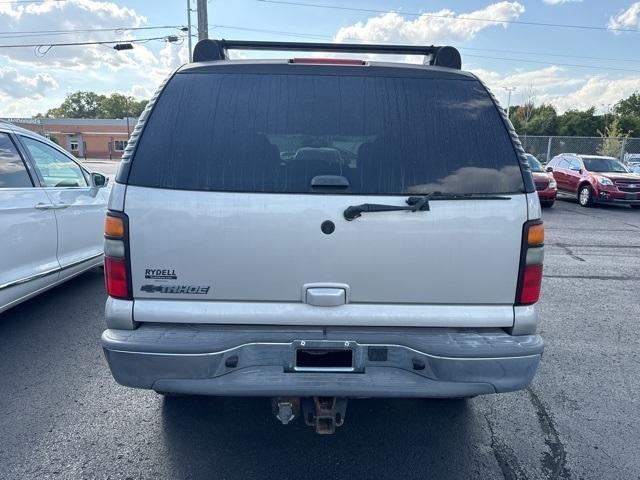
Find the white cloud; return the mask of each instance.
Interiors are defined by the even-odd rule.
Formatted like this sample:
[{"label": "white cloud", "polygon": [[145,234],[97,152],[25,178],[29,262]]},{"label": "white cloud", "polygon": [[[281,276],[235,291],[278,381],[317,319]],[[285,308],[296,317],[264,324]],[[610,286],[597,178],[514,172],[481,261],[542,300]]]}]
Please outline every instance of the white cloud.
[{"label": "white cloud", "polygon": [[612,105],[635,92],[640,90],[640,78],[633,76],[617,78],[608,78],[604,76],[580,76],[565,68],[555,66],[551,66],[540,69],[524,71],[518,71],[507,74],[501,74],[494,72],[475,68],[472,72],[479,76],[500,100],[501,104],[506,107],[508,92],[502,87],[515,87],[516,89],[512,94],[512,105],[521,103],[530,89],[535,95],[534,100],[536,104],[552,104],[560,114],[570,109],[584,110],[593,107],[600,109],[602,105]]},{"label": "white cloud", "polygon": [[180,44],[167,43],[160,51],[160,61],[163,67],[164,67],[168,70],[172,70],[183,64],[188,62],[188,45],[186,41],[184,41]]},{"label": "white cloud", "polygon": [[0,117],[29,117],[43,111],[32,99],[15,99],[0,92]]},{"label": "white cloud", "polygon": [[629,6],[626,10],[621,10],[617,15],[610,18],[607,26],[612,29],[617,29],[634,28],[640,26],[640,2],[635,2]]},{"label": "white cloud", "polygon": [[20,99],[25,97],[40,98],[49,90],[57,88],[58,84],[50,74],[46,73],[39,73],[33,77],[23,76],[14,68],[9,67],[4,68],[0,68],[0,93],[10,98]]},{"label": "white cloud", "polygon": [[[42,3],[0,4],[0,22],[3,31],[89,30],[93,31],[68,35],[41,35],[36,37],[18,36],[3,41],[10,44],[42,44],[84,41],[104,41],[135,38],[135,34],[125,29],[144,25],[148,20],[130,8],[117,6],[114,2],[91,0],[59,1],[48,0]],[[108,45],[94,45],[90,46],[76,46],[54,47],[44,55],[37,55],[34,47],[3,49],[2,55],[13,63],[46,66],[50,68],[69,68],[77,70],[85,70],[104,65],[113,70],[138,65],[144,67],[150,67],[157,64],[157,60],[147,47],[138,44],[132,51],[117,52]],[[100,29],[123,29],[118,31],[95,31]]]},{"label": "white cloud", "polygon": [[[478,32],[492,26],[507,26],[500,21],[517,19],[525,10],[523,5],[514,1],[502,1],[490,5],[480,10],[466,13],[458,14],[451,10],[445,9],[431,13],[426,13],[412,20],[408,20],[399,13],[391,12],[370,18],[365,22],[358,22],[352,25],[341,28],[334,37],[334,41],[343,42],[358,40],[364,42],[389,42],[431,44],[453,42],[463,42],[474,38]],[[489,21],[476,21],[468,18],[479,19],[485,19]]]},{"label": "white cloud", "polygon": [[[67,93],[77,90],[90,90],[107,94],[116,91],[131,94],[139,98],[148,98],[171,69],[186,61],[187,45],[153,42],[144,44],[136,43],[132,50],[116,51],[109,45],[75,46],[53,47],[43,55],[39,55],[35,47],[0,49],[0,115],[25,116],[44,111],[59,104]],[[64,1],[46,0],[41,3],[0,3],[0,24],[4,32],[64,30],[83,30],[70,34],[29,36],[17,33],[1,42],[8,44],[43,44],[85,41],[110,41],[163,36],[173,32],[163,30],[137,31],[129,29],[147,25],[147,18],[134,10],[109,0],[74,0]]]},{"label": "white cloud", "polygon": [[579,3],[583,1],[581,0],[543,0],[543,3],[550,5],[559,5],[567,3]]},{"label": "white cloud", "polygon": [[632,77],[616,79],[611,79],[601,76],[587,78],[583,83],[581,87],[574,91],[564,94],[556,94],[550,93],[539,96],[540,103],[551,103],[561,112],[571,109],[576,109],[583,110],[593,106],[599,109],[604,105],[613,105],[622,99],[629,96],[635,92],[640,91],[640,78],[636,77]]}]

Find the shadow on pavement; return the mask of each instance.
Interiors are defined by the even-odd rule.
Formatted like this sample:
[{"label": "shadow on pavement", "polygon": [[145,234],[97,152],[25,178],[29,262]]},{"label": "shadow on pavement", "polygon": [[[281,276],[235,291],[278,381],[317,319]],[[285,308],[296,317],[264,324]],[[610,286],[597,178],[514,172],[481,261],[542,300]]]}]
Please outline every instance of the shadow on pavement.
[{"label": "shadow on pavement", "polygon": [[473,413],[473,402],[414,399],[380,399],[350,400],[344,425],[333,436],[319,436],[299,419],[293,424],[283,426],[271,415],[269,399],[261,398],[168,397],[164,399],[162,408],[166,446],[175,475],[181,478],[455,478],[473,478],[488,467],[479,468],[478,448],[482,438],[482,417]]}]

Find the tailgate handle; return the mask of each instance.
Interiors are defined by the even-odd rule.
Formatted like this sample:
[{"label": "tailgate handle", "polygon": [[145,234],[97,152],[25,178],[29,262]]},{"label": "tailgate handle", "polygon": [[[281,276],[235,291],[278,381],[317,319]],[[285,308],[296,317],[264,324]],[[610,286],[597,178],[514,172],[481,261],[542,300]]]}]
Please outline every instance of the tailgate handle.
[{"label": "tailgate handle", "polygon": [[342,305],[346,303],[346,290],[342,288],[315,287],[306,289],[306,303],[310,305],[322,307],[337,306]]}]

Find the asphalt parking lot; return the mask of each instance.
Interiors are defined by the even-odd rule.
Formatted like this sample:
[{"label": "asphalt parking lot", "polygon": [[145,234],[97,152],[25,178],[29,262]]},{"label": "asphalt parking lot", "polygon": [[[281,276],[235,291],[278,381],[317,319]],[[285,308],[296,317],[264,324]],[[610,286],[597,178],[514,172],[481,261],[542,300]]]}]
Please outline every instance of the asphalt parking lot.
[{"label": "asphalt parking lot", "polygon": [[640,478],[640,402],[640,348],[637,335],[640,318],[640,211],[614,207],[585,209],[572,202],[559,201],[553,209],[544,212],[547,234],[541,329],[548,346],[532,387],[518,393],[479,397],[466,402],[423,400],[350,400],[345,423],[334,436],[320,436],[301,424],[282,426],[272,417],[267,399],[187,398],[164,399],[152,392],[130,390],[113,382],[99,346],[105,296],[101,275],[93,271],[0,315],[0,479],[146,479],[351,478],[562,479]]}]

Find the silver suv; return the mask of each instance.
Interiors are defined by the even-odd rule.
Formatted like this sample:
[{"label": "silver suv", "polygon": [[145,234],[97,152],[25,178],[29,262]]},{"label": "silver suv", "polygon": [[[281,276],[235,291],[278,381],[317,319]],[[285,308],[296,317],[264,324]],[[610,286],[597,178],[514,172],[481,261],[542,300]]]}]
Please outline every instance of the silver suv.
[{"label": "silver suv", "polygon": [[[299,413],[321,433],[331,433],[343,420],[348,397],[427,397],[456,398],[523,389],[532,380],[543,351],[535,306],[541,285],[544,234],[538,197],[522,148],[507,118],[485,86],[472,74],[461,71],[459,53],[451,47],[434,47],[236,42],[206,40],[196,46],[194,63],[181,67],[165,81],[142,116],[129,143],[111,195],[105,229],[106,323],[102,344],[113,375],[123,385],[154,390],[158,393],[272,397],[277,418],[287,424]],[[430,61],[419,65],[318,57],[257,61],[226,59],[232,48],[424,54]]]}]

